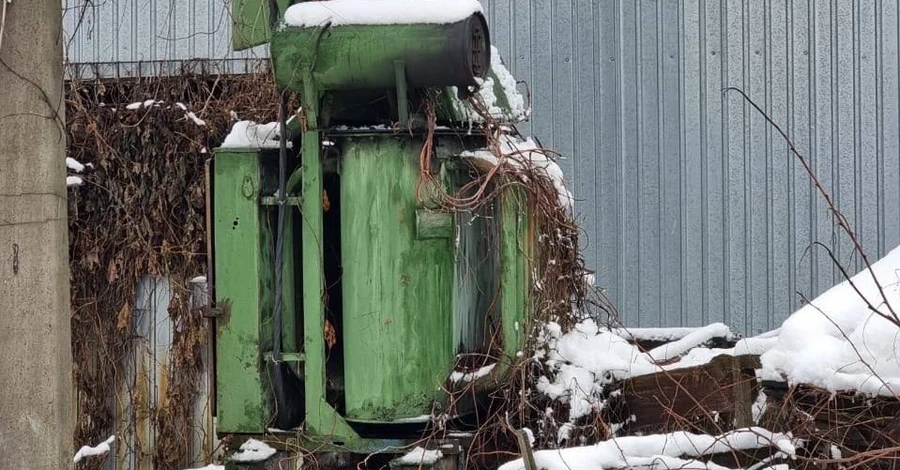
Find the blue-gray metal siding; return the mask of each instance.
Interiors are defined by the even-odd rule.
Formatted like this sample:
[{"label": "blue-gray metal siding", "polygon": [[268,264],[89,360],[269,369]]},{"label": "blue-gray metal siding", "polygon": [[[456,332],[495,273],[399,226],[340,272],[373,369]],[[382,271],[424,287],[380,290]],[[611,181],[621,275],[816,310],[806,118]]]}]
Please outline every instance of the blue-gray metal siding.
[{"label": "blue-gray metal siding", "polygon": [[258,60],[267,58],[267,49],[263,47],[237,52],[231,50],[231,19],[230,1],[222,0],[62,0],[64,12],[64,24],[67,60],[74,66],[69,68],[69,73],[76,73],[80,78],[142,76],[177,73],[183,62],[198,59],[212,60],[213,72],[241,73],[254,69]]},{"label": "blue-gray metal siding", "polygon": [[[787,130],[860,234],[864,245],[875,258],[900,243],[900,21],[897,1],[873,0],[484,0],[493,39],[516,76],[530,83],[533,99],[533,122],[522,127],[568,157],[562,164],[574,193],[584,229],[586,257],[630,326],[695,325],[721,320],[748,334],[773,328],[801,302],[800,294],[811,297],[841,279],[826,253],[811,246],[816,241],[836,246],[839,258],[855,265],[845,238],[835,244],[832,220],[811,184],[776,133],[735,94],[722,95],[726,86],[742,87]],[[230,16],[224,0],[67,0],[66,27],[71,62],[181,61],[196,58],[241,59],[265,56],[265,49],[236,54],[229,52]]]},{"label": "blue-gray metal siding", "polygon": [[698,325],[721,320],[748,334],[773,328],[801,303],[800,295],[813,296],[841,279],[826,253],[811,246],[816,240],[837,248],[838,257],[858,269],[846,238],[834,243],[832,220],[798,163],[788,154],[785,142],[735,94],[722,95],[725,86],[741,87],[787,130],[860,234],[863,244],[875,259],[900,243],[900,143],[898,59],[898,3],[893,1],[743,0],[486,0],[485,5],[493,39],[516,76],[529,82],[533,96],[533,122],[525,129],[541,137],[543,143],[570,157],[562,163],[574,193],[584,229],[587,258],[628,324],[644,326]]}]

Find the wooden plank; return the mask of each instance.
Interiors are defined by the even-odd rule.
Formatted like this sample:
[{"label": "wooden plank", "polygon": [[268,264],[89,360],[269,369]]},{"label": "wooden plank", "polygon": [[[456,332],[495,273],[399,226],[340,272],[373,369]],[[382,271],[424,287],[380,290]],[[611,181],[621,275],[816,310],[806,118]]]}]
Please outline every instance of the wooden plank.
[{"label": "wooden plank", "polygon": [[[706,365],[634,377],[622,382],[617,389],[622,393],[610,406],[611,422],[632,421],[625,427],[628,433],[643,430],[654,432],[667,432],[675,430],[701,431],[716,434],[732,427],[732,421],[738,413],[743,421],[751,403],[755,400],[752,384],[755,379],[754,369],[759,367],[759,356],[737,356],[724,355],[714,358]],[[736,403],[743,409],[740,413],[736,412]]]}]

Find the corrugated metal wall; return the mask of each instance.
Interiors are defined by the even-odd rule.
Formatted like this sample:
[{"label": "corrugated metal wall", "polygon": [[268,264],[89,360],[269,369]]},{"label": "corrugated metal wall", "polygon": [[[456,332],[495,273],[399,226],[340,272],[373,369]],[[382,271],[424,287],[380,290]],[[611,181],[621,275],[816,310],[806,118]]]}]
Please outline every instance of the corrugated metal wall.
[{"label": "corrugated metal wall", "polygon": [[68,70],[82,78],[92,78],[97,75],[104,77],[148,76],[178,73],[183,62],[195,59],[212,59],[212,72],[243,73],[256,67],[258,60],[267,58],[267,50],[264,46],[236,53],[231,50],[231,34],[232,24],[230,1],[224,0],[63,0],[67,58],[73,66]]},{"label": "corrugated metal wall", "polygon": [[[833,246],[832,222],[805,175],[788,154],[786,144],[734,94],[723,96],[725,86],[745,89],[789,132],[861,234],[865,247],[878,256],[900,243],[900,56],[898,2],[873,0],[484,0],[494,40],[517,77],[530,82],[535,116],[526,129],[569,157],[563,162],[581,213],[588,259],[630,326],[695,325],[721,320],[748,334],[774,327],[801,302],[798,292],[811,297],[840,278],[824,251],[810,248],[816,240]],[[264,56],[264,49],[235,55],[229,52],[230,19],[224,0],[67,0],[66,27],[71,62],[176,61],[194,58],[242,58]],[[838,244],[838,256],[854,264],[846,241]]]},{"label": "corrugated metal wall", "polygon": [[[797,292],[811,296],[840,279],[824,251],[809,248],[817,240],[833,246],[832,221],[783,141],[736,94],[722,95],[728,85],[743,88],[787,130],[858,231],[868,252],[879,255],[900,243],[900,146],[897,2],[876,0],[672,0],[486,0],[492,36],[517,77],[529,81],[534,98],[533,134],[571,158],[563,163],[583,218],[587,256],[629,325],[695,325],[721,320],[748,334],[776,327],[800,302]],[[838,257],[853,264],[847,242],[838,243]]]}]

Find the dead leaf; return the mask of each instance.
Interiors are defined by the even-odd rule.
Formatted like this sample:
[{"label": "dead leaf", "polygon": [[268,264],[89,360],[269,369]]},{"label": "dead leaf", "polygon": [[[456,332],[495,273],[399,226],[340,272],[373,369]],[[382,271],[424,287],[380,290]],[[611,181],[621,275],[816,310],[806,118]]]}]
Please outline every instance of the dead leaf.
[{"label": "dead leaf", "polygon": [[335,329],[330,322],[326,318],[325,322],[324,335],[326,341],[327,349],[330,351],[337,342],[336,333]]}]

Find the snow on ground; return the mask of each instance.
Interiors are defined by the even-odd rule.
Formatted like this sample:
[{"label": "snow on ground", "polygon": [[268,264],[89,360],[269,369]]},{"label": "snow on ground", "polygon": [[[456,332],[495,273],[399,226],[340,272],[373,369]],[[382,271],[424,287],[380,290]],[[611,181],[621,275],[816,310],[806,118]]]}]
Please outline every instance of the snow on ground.
[{"label": "snow on ground", "polygon": [[231,460],[237,462],[258,462],[266,460],[275,454],[276,450],[265,443],[261,441],[250,438],[240,446],[239,451],[231,456]]},{"label": "snow on ground", "polygon": [[[220,148],[279,148],[279,125],[276,121],[265,124],[259,124],[252,121],[245,120],[236,122],[233,126],[231,131],[226,137]],[[287,142],[287,147],[291,149],[291,142]]]},{"label": "snow on ground", "polygon": [[349,25],[383,25],[420,23],[435,24],[449,24],[463,20],[476,13],[483,13],[482,5],[476,0],[331,0],[329,1],[312,1],[296,4],[287,9],[284,19],[285,25],[295,27],[313,27],[322,25],[330,21],[332,26]]},{"label": "snow on ground", "polygon": [[66,181],[66,183],[67,187],[80,186],[84,183],[81,177],[75,176],[67,176]]},{"label": "snow on ground", "polygon": [[[727,468],[711,463],[703,463],[692,458],[738,450],[747,450],[775,446],[783,456],[794,457],[798,446],[789,435],[777,433],[754,427],[735,430],[719,436],[700,435],[681,431],[667,434],[621,437],[589,446],[535,452],[534,456],[538,468],[550,470],[598,470],[636,467],[660,469],[669,468],[721,470]],[[502,465],[499,470],[525,470],[522,458]],[[787,467],[764,467],[773,469]]]},{"label": "snow on ground", "polygon": [[502,156],[498,157],[490,150],[486,149],[474,151],[466,151],[461,153],[461,157],[479,160],[494,166],[506,164],[515,169],[523,169],[527,168],[543,170],[553,183],[558,193],[560,205],[569,211],[573,210],[574,200],[572,194],[566,186],[563,173],[558,164],[552,160],[544,149],[531,138],[521,139],[506,134],[502,134],[500,140],[499,149]]},{"label": "snow on ground", "polygon": [[394,460],[394,463],[398,465],[408,466],[425,465],[432,465],[442,458],[444,454],[439,450],[427,450],[421,447],[416,447],[416,448],[399,458]]},{"label": "snow on ground", "polygon": [[77,463],[87,457],[104,455],[112,450],[110,446],[115,440],[115,435],[112,435],[105,441],[95,446],[88,446],[86,445],[81,447],[74,457],[74,463]]},{"label": "snow on ground", "polygon": [[[783,324],[774,347],[761,357],[763,367],[762,376],[764,380],[787,380],[790,384],[803,383],[834,391],[851,390],[873,395],[896,395],[900,389],[900,328],[894,323],[868,308],[866,301],[858,295],[848,280],[827,291],[789,317]],[[900,314],[900,246],[872,266],[873,273],[883,287],[889,304]],[[882,314],[892,316],[869,271],[865,270],[850,279],[866,300]]]}]

